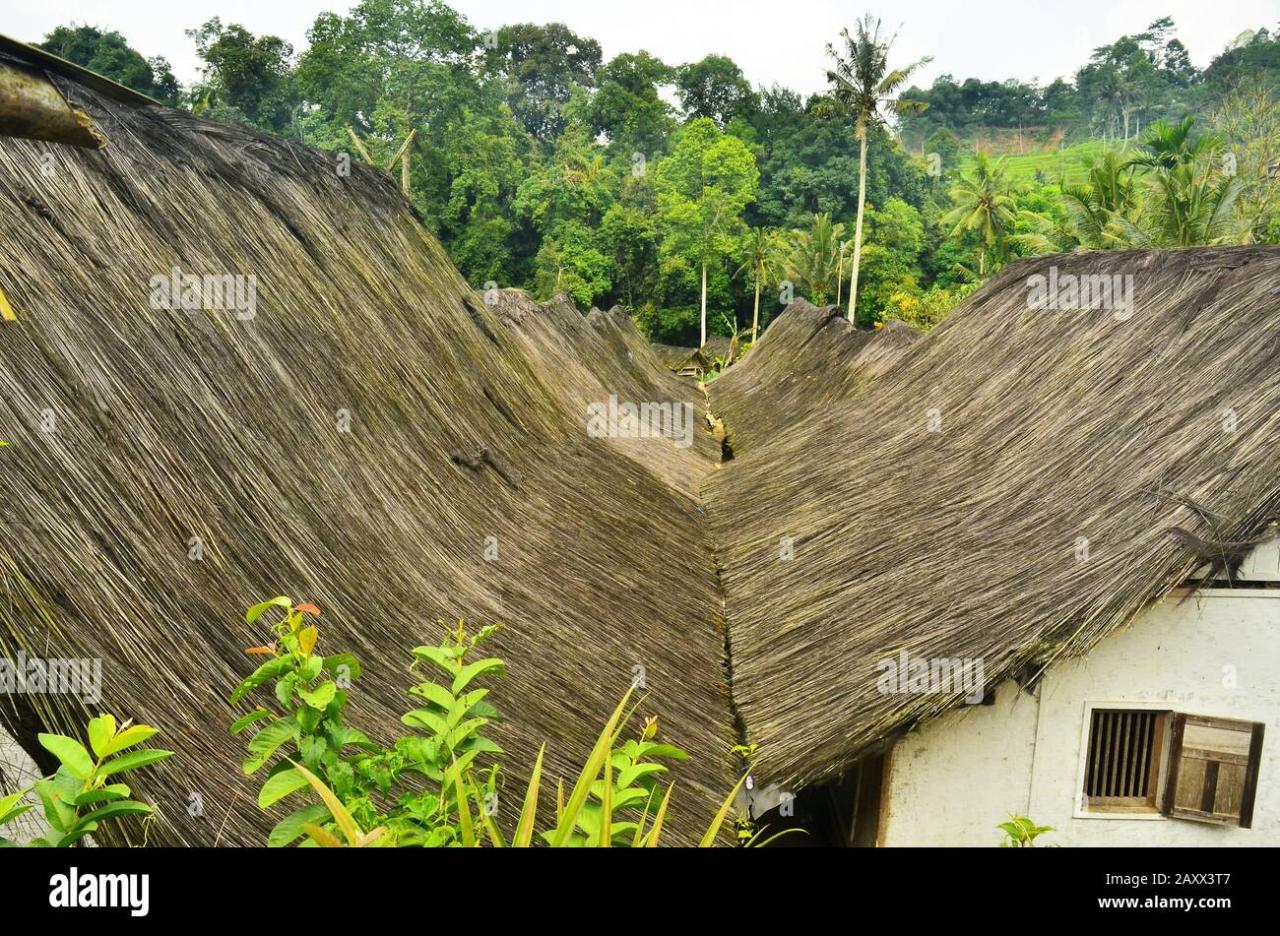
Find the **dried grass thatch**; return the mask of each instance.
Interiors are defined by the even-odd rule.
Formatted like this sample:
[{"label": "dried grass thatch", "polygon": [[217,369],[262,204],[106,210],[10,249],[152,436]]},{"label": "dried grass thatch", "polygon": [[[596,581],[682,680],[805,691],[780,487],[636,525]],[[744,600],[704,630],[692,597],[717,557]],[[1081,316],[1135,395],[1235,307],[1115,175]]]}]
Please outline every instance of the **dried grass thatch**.
[{"label": "dried grass thatch", "polygon": [[[552,331],[520,326],[473,294],[386,176],[358,165],[344,178],[334,156],[161,108],[135,109],[68,82],[63,86],[111,140],[102,153],[0,138],[0,281],[18,320],[0,324],[0,437],[10,442],[0,466],[0,653],[103,659],[103,709],[160,726],[175,756],[144,791],[161,807],[151,843],[261,843],[270,824],[254,805],[255,780],[242,778],[226,695],[254,664],[242,651],[267,635],[243,622],[242,608],[281,592],[321,605],[326,646],[353,650],[366,663],[351,717],[389,738],[408,703],[408,649],[440,638],[436,618],[506,623],[491,649],[511,667],[493,697],[508,719],[497,733],[514,773],[547,741],[550,777],[574,776],[597,732],[640,666],[667,738],[693,754],[675,774],[682,790],[672,833],[687,840],[699,833],[734,780],[726,751],[734,739],[723,666],[722,609],[705,519],[689,496],[695,456],[627,453],[587,436],[579,403],[614,380],[616,348],[638,346],[609,316],[589,322],[554,306],[544,314],[576,329],[556,351]],[[148,280],[175,267],[190,273],[257,277],[257,317],[151,309]],[[36,724],[66,731],[83,724],[80,702],[65,695],[0,699],[0,715],[31,751]],[[676,381],[652,363],[657,394]],[[485,562],[486,538],[497,538],[499,561]],[[204,798],[201,817],[187,813],[193,792]],[[55,157],[54,175],[40,172],[46,152]],[[518,810],[519,794],[502,798],[504,811]],[[203,561],[190,559],[193,538],[202,542]]]},{"label": "dried grass thatch", "polygon": [[[925,659],[982,658],[989,683],[1088,649],[1187,576],[1198,562],[1170,530],[1206,531],[1203,510],[1217,517],[1217,539],[1244,540],[1274,517],[1280,499],[1280,247],[1075,255],[1025,262],[1010,267],[877,378],[872,393],[859,393],[856,375],[843,370],[818,405],[786,403],[750,377],[749,367],[766,364],[765,352],[798,359],[812,312],[788,312],[759,346],[760,357],[711,386],[713,409],[775,423],[767,431],[726,418],[731,439],[746,433],[753,442],[706,487],[727,603],[735,704],[760,752],[761,773],[802,783],[833,776],[871,746],[958,703],[959,696],[881,694],[876,664],[905,651]],[[1132,275],[1135,307],[1127,322],[1108,313],[1029,310],[1027,279],[1054,266],[1063,273]],[[782,538],[795,538],[795,559],[780,562]]]},{"label": "dried grass thatch", "polygon": [[745,359],[708,386],[713,410],[728,426],[735,456],[786,432],[815,413],[858,393],[923,334],[900,322],[892,322],[882,331],[857,330],[838,307],[818,308],[798,299],[768,330]]},{"label": "dried grass thatch", "polygon": [[[0,652],[102,658],[105,709],[162,726],[177,755],[156,792],[163,819],[152,842],[261,842],[265,826],[225,728],[233,712],[222,700],[251,664],[241,651],[264,638],[236,610],[279,591],[322,605],[327,639],[367,661],[354,715],[388,735],[404,707],[406,648],[436,638],[435,617],[506,622],[494,648],[512,664],[496,692],[510,764],[529,763],[537,744],[549,741],[551,775],[571,773],[639,665],[672,740],[692,750],[673,832],[689,840],[732,781],[724,753],[739,723],[760,747],[760,774],[801,783],[820,780],[959,698],[880,694],[876,664],[903,651],[926,658],[982,658],[989,683],[1089,648],[1191,573],[1202,561],[1188,542],[1248,543],[1280,507],[1280,248],[1071,255],[1012,266],[925,339],[898,327],[859,334],[834,312],[796,304],[745,360],[709,386],[711,408],[726,424],[737,458],[720,469],[716,438],[699,433],[695,446],[587,437],[584,407],[606,396],[706,407],[698,388],[669,374],[623,315],[472,293],[384,175],[357,166],[343,178],[331,156],[158,108],[137,109],[70,83],[64,87],[112,141],[105,153],[55,148],[55,175],[40,172],[48,145],[0,138],[0,206],[11,221],[0,241],[0,283],[18,318],[0,325],[0,475]],[[1133,275],[1134,317],[1029,310],[1026,278],[1053,265],[1065,273]],[[257,317],[151,309],[147,282],[176,266],[187,272],[257,276]],[[37,725],[70,731],[84,716],[71,696],[7,698],[0,716],[29,747]],[[725,686],[725,614],[736,712]],[[486,537],[498,541],[499,561],[484,562]],[[190,794],[202,795],[204,815],[188,815]],[[795,540],[794,559],[780,559],[782,540]]]}]

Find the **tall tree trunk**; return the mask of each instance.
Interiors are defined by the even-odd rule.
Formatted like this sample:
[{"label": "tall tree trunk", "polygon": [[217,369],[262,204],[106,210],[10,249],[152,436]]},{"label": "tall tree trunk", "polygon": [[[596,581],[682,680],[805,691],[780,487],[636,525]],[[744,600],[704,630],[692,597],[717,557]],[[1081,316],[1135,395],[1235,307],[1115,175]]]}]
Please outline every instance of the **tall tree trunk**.
[{"label": "tall tree trunk", "polygon": [[865,126],[859,126],[858,133],[860,148],[860,169],[859,192],[854,245],[848,318],[851,323],[856,322],[856,307],[863,233],[866,192],[867,158],[867,134]]},{"label": "tall tree trunk", "polygon": [[705,347],[707,342],[707,265],[705,259],[702,264],[701,277],[701,339],[700,348]]},{"label": "tall tree trunk", "polygon": [[761,282],[758,270],[755,285],[755,293],[752,332],[752,344],[756,342],[758,335],[758,329],[761,291]]},{"label": "tall tree trunk", "polygon": [[838,259],[837,290],[837,306],[841,305],[842,301],[843,273],[843,253],[845,245],[841,243]]}]

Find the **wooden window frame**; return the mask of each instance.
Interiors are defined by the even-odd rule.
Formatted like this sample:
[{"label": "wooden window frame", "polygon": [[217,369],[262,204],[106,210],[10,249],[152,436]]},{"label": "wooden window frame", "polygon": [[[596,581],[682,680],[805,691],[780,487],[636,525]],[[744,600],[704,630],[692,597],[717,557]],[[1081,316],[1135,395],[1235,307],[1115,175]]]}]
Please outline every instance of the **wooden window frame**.
[{"label": "wooden window frame", "polygon": [[[1079,775],[1076,788],[1076,807],[1073,818],[1097,820],[1164,820],[1162,805],[1170,752],[1169,739],[1170,727],[1176,714],[1166,703],[1112,702],[1086,703]],[[1095,715],[1100,712],[1121,712],[1156,717],[1154,735],[1148,755],[1149,794],[1144,797],[1088,797],[1092,771],[1098,766],[1091,763]]]}]

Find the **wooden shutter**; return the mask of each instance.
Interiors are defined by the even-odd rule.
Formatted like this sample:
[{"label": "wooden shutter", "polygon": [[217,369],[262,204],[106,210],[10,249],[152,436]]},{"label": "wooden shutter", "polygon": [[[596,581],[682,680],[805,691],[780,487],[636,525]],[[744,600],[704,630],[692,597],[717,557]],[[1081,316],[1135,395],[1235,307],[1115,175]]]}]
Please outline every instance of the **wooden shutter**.
[{"label": "wooden shutter", "polygon": [[1175,818],[1228,826],[1251,828],[1265,728],[1264,724],[1188,715],[1174,715],[1170,770],[1164,806],[1165,814]]}]

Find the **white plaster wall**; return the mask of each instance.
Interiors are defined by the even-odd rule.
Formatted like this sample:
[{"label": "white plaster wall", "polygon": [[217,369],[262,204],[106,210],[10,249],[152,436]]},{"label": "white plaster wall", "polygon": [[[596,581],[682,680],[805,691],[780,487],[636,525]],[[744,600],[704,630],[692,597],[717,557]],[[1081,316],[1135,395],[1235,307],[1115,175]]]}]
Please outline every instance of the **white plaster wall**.
[{"label": "white plaster wall", "polygon": [[[1015,812],[1058,830],[1044,839],[1044,844],[1142,846],[1280,846],[1280,590],[1202,591],[1185,603],[1179,594],[1151,607],[1128,629],[1105,640],[1086,659],[1066,661],[1049,668],[1033,699],[1010,682],[999,689],[996,705],[953,712],[907,737],[894,750],[881,841],[888,846],[996,846],[1002,837],[996,826]],[[1155,703],[1174,711],[1263,722],[1267,727],[1252,830],[1230,829],[1165,818],[1080,818],[1076,815],[1081,785],[1081,749],[1087,742],[1086,703]]]}]

